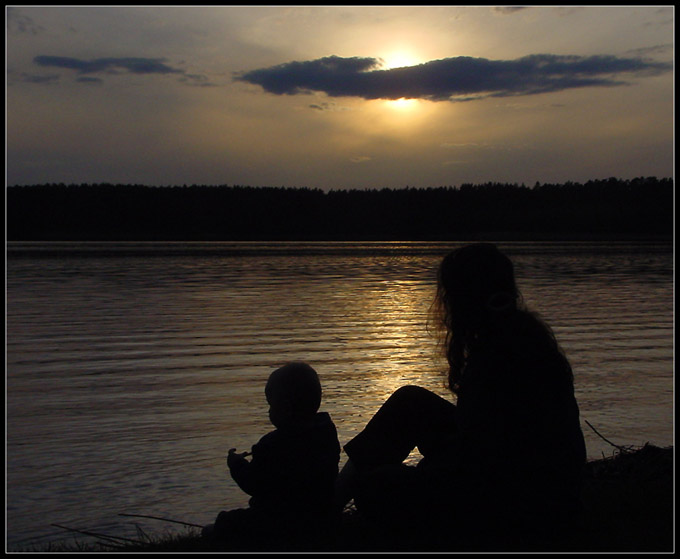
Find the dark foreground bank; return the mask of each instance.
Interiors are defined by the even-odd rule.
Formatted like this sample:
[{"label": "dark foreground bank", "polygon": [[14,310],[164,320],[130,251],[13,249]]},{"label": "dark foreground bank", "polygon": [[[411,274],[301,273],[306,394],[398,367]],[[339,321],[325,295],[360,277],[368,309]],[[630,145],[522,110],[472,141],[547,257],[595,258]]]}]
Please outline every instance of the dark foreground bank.
[{"label": "dark foreground bank", "polygon": [[325,533],[317,533],[293,540],[275,540],[264,536],[256,541],[236,541],[221,545],[211,544],[202,538],[198,529],[191,528],[184,532],[156,538],[147,536],[149,542],[141,544],[119,544],[102,538],[92,543],[76,542],[68,545],[42,547],[42,551],[176,552],[259,551],[357,552],[402,551],[548,551],[597,552],[674,552],[674,447],[662,448],[648,444],[641,448],[619,448],[613,456],[588,462],[583,493],[584,512],[577,525],[563,530],[543,530],[536,532],[491,533],[482,529],[477,533],[436,530],[428,531],[389,530],[370,524],[354,509],[347,509],[333,529]]}]

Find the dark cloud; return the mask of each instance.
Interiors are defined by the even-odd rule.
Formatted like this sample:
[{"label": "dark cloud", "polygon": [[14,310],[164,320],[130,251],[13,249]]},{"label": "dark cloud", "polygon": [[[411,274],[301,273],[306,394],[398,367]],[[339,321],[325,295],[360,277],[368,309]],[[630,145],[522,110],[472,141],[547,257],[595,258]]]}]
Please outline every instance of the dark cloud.
[{"label": "dark cloud", "polygon": [[349,107],[340,106],[335,103],[321,102],[322,103],[310,104],[308,107],[315,110],[324,112],[331,111],[337,112],[338,111],[342,111],[349,110]]},{"label": "dark cloud", "polygon": [[447,100],[461,101],[493,96],[502,97],[559,91],[572,88],[622,85],[627,83],[613,78],[621,74],[642,76],[660,74],[673,69],[671,64],[646,61],[641,59],[610,56],[577,56],[538,54],[511,60],[490,60],[482,58],[460,57],[441,59],[410,67],[381,69],[379,58],[344,58],[332,56],[310,61],[294,62],[235,74],[233,79],[258,85],[270,93],[291,95],[315,92],[323,92],[332,97],[348,96],[369,99],[419,98],[436,101]]},{"label": "dark cloud", "polygon": [[669,43],[642,48],[634,49],[627,52],[627,54],[638,57],[644,57],[656,55],[665,55],[670,52],[671,52],[673,48],[673,44]]},{"label": "dark cloud", "polygon": [[6,14],[7,29],[10,31],[25,34],[37,35],[45,31],[45,28],[35,23],[33,19],[18,12],[16,8],[8,7]]},{"label": "dark cloud", "polygon": [[[208,81],[208,77],[198,74],[189,74],[184,70],[171,67],[165,63],[165,59],[157,58],[126,57],[120,58],[101,58],[86,60],[68,57],[40,55],[33,58],[34,63],[40,66],[61,68],[75,71],[80,75],[101,73],[116,74],[123,72],[135,74],[176,74],[180,76],[179,81],[184,84],[198,86],[208,86],[215,85]],[[83,83],[101,83],[102,79],[80,77],[76,81]]]},{"label": "dark cloud", "polygon": [[51,56],[35,56],[34,63],[41,66],[56,67],[75,70],[79,73],[86,74],[104,72],[115,72],[122,69],[135,74],[156,74],[185,73],[181,70],[172,68],[163,63],[165,59],[137,58],[132,57],[124,58],[100,58],[87,61],[69,57]]},{"label": "dark cloud", "polygon": [[236,79],[260,85],[269,92],[279,94],[294,94],[313,91],[323,91],[332,96],[356,96],[357,89],[370,86],[366,80],[372,76],[367,71],[380,67],[380,61],[373,58],[343,58],[335,56],[303,62],[292,62],[268,68],[256,70],[236,75]]}]

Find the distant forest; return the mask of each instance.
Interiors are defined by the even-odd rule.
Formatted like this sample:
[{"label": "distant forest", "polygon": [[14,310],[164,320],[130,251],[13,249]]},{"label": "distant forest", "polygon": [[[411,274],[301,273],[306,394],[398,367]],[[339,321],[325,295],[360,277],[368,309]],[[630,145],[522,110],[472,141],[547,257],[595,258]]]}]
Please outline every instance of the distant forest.
[{"label": "distant forest", "polygon": [[6,190],[7,240],[336,240],[468,240],[478,238],[516,239],[562,239],[671,237],[673,233],[673,178],[646,177],[627,180],[612,178],[578,183],[521,185],[498,183],[468,184],[452,187],[325,191],[305,188],[227,186],[158,186],[107,184],[9,186]]}]

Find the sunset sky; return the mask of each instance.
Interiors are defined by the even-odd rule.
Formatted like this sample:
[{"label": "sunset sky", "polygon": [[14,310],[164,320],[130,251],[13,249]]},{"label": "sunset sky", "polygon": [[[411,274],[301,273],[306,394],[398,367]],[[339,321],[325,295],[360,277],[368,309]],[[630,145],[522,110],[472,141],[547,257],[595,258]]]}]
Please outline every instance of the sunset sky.
[{"label": "sunset sky", "polygon": [[432,187],[491,181],[519,183],[582,181],[601,178],[670,177],[674,174],[673,7],[404,7],[400,6],[238,7],[6,7],[7,184],[46,183],[230,184],[322,188]]}]

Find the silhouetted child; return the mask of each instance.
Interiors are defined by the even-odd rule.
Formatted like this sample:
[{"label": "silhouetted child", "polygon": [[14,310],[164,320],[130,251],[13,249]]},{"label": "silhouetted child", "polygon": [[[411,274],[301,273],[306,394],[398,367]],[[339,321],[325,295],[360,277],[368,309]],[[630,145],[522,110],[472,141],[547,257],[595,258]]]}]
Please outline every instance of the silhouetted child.
[{"label": "silhouetted child", "polygon": [[260,537],[298,531],[313,530],[331,518],[333,513],[334,486],[340,457],[340,447],[335,426],[327,412],[319,412],[322,390],[317,372],[306,363],[294,362],[275,370],[270,376],[264,390],[269,407],[269,419],[276,429],[262,437],[249,452],[238,453],[233,448],[229,450],[227,463],[232,477],[242,490],[251,495],[248,508],[219,512],[215,524],[204,527],[203,536],[224,540],[256,533]]}]

